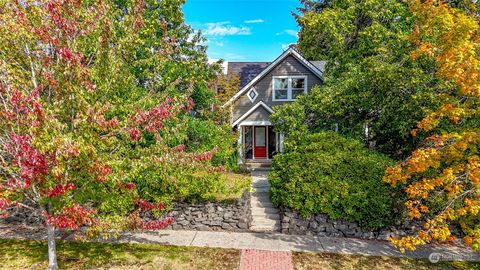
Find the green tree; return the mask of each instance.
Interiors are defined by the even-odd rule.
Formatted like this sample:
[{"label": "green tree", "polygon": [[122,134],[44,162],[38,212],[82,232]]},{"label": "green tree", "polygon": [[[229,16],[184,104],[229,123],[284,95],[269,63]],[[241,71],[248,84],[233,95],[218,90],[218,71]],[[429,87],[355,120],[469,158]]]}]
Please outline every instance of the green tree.
[{"label": "green tree", "polygon": [[[170,0],[166,1],[146,0],[121,0],[112,2],[113,7],[110,12],[112,20],[105,25],[103,38],[111,47],[100,52],[98,56],[110,61],[100,62],[101,66],[94,69],[102,76],[106,73],[113,77],[109,80],[110,87],[115,87],[117,91],[110,91],[113,96],[105,96],[105,100],[116,100],[121,103],[129,102],[133,104],[137,100],[143,98],[151,93],[162,93],[171,97],[185,95],[193,100],[195,111],[200,112],[210,109],[211,104],[214,103],[214,92],[208,86],[208,82],[220,72],[220,67],[217,63],[209,64],[205,45],[201,44],[206,40],[199,32],[195,32],[184,20],[182,9],[185,0]],[[133,97],[131,88],[136,88]],[[141,9],[141,13],[135,12]]]},{"label": "green tree", "polygon": [[[274,122],[287,131],[294,126],[315,132],[321,130],[337,130],[343,134],[364,140],[370,146],[395,158],[403,158],[421,141],[422,133],[417,137],[411,136],[411,130],[424,115],[423,109],[435,107],[435,90],[450,87],[439,79],[434,77],[432,73],[434,68],[429,61],[414,62],[409,59],[410,44],[407,38],[412,29],[412,16],[405,4],[392,0],[386,1],[374,0],[364,1],[342,0],[333,0],[319,10],[308,8],[297,19],[301,29],[299,36],[299,48],[306,57],[312,60],[328,60],[327,69],[324,75],[324,85],[315,88],[295,104],[280,108],[274,116]],[[301,123],[291,124],[293,118],[299,118]],[[289,111],[303,115],[289,116]]]},{"label": "green tree", "polygon": [[[166,207],[164,199],[172,199],[164,194],[187,197],[202,191],[208,193],[217,188],[218,181],[212,181],[222,168],[212,166],[210,162],[216,150],[188,154],[181,142],[186,139],[186,124],[194,104],[192,98],[196,84],[190,81],[187,88],[179,83],[164,81],[165,89],[154,89],[139,83],[139,75],[127,65],[137,51],[136,43],[143,43],[140,34],[151,30],[143,19],[147,11],[145,3],[140,0],[123,9],[107,1],[50,0],[46,1],[0,1],[0,97],[2,108],[0,115],[0,216],[5,217],[17,208],[23,208],[42,217],[43,224],[47,227],[49,254],[49,269],[57,269],[54,234],[57,229],[76,229],[80,226],[88,225],[87,236],[107,236],[126,229],[158,230],[170,224],[173,219],[145,221],[140,213],[153,211],[154,218]],[[156,41],[162,50],[152,57],[167,72],[174,69],[166,65],[172,61],[168,53],[176,46],[175,39],[164,32],[163,38]],[[188,178],[194,171],[213,176],[209,178]],[[163,74],[153,71],[145,76],[152,81]],[[207,84],[200,75],[198,84]],[[122,19],[118,17],[121,9]]]}]

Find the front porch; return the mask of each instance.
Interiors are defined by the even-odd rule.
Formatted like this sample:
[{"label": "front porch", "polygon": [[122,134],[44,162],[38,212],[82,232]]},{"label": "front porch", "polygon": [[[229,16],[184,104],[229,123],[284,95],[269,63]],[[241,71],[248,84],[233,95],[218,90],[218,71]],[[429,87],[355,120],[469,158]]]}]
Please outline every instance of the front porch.
[{"label": "front porch", "polygon": [[259,124],[255,125],[242,125],[238,126],[240,135],[239,142],[241,146],[240,152],[241,160],[245,163],[249,163],[256,167],[265,165],[269,167],[274,155],[282,150],[281,142],[283,141],[283,136],[280,134],[275,132],[272,125],[264,125]]}]

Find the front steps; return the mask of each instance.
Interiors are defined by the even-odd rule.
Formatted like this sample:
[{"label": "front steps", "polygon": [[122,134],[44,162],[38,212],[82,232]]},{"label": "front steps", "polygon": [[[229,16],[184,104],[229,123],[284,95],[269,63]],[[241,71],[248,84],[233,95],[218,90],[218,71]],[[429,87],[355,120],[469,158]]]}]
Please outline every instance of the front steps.
[{"label": "front steps", "polygon": [[270,199],[270,185],[267,178],[268,170],[252,170],[251,196],[250,201],[251,205],[252,221],[250,228],[252,231],[265,232],[275,232],[280,230],[280,218],[278,209],[274,207]]},{"label": "front steps", "polygon": [[272,161],[270,160],[250,160],[245,163],[246,168],[250,171],[268,171],[270,168],[272,164]]}]

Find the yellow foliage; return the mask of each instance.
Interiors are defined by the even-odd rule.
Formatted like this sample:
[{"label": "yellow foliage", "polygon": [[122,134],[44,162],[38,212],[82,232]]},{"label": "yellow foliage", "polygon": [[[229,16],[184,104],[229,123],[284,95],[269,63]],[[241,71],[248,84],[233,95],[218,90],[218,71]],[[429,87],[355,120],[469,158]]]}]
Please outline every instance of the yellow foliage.
[{"label": "yellow foliage", "polygon": [[[384,181],[393,185],[400,183],[407,184],[405,190],[408,198],[406,203],[409,219],[427,219],[423,227],[417,234],[400,238],[392,238],[391,242],[399,248],[402,252],[406,249],[415,250],[416,246],[436,241],[450,241],[454,239],[449,228],[449,221],[468,216],[477,218],[480,211],[480,158],[477,153],[480,149],[480,127],[463,128],[459,133],[443,133],[430,136],[426,141],[425,147],[415,150],[409,159],[396,166],[386,169]],[[473,100],[480,99],[480,30],[479,19],[472,4],[468,13],[451,7],[445,1],[429,0],[408,0],[410,10],[414,14],[416,21],[413,31],[408,40],[416,47],[411,53],[411,58],[416,59],[422,56],[430,57],[435,61],[437,69],[436,76],[454,83],[458,89],[438,96],[443,104],[438,110],[429,113],[418,124],[418,129],[426,131],[434,131],[445,119],[456,125],[461,124],[463,120],[480,115],[480,109]],[[465,243],[476,248],[480,247],[480,230],[469,227],[468,223],[462,223],[462,228],[467,235],[464,239]],[[440,212],[433,213],[425,204],[434,193],[443,193],[447,199],[445,206]],[[414,137],[419,130],[415,129],[411,133]]]}]

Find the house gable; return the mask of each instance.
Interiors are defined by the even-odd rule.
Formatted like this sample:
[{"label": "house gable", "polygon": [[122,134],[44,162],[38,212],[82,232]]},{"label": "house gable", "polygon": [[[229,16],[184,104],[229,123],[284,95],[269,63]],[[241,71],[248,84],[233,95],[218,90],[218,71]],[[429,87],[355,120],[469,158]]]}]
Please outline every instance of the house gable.
[{"label": "house gable", "polygon": [[237,118],[236,121],[233,122],[232,127],[239,125],[270,125],[270,115],[273,111],[271,108],[262,101],[258,102],[256,105],[252,107],[242,115]]},{"label": "house gable", "polygon": [[[233,126],[235,126],[239,119],[260,102],[261,102],[270,108],[292,101],[273,101],[273,78],[277,76],[306,76],[306,87],[308,91],[315,85],[323,83],[321,77],[316,73],[312,72],[310,68],[301,60],[293,54],[287,54],[273,66],[271,65],[264,70],[263,75],[260,74],[245,87],[241,91],[236,94],[236,98],[233,102],[231,109]],[[248,96],[251,91],[255,91],[257,95],[253,100]],[[270,120],[264,114],[264,119],[255,119],[258,121],[270,122]],[[264,71],[269,69],[267,73]]]},{"label": "house gable", "polygon": [[[225,107],[236,101],[238,98],[247,92],[250,88],[255,86],[257,82],[270,73],[274,69],[285,61],[286,58],[295,58],[300,64],[304,66],[304,68],[308,69],[312,75],[316,76],[321,82],[322,80],[323,72],[316,66],[310,62],[294,49],[291,47],[283,52],[279,57],[269,64],[267,66],[263,71],[254,78],[246,85],[241,88],[236,94],[222,106]],[[287,75],[286,73],[281,75]]]}]

